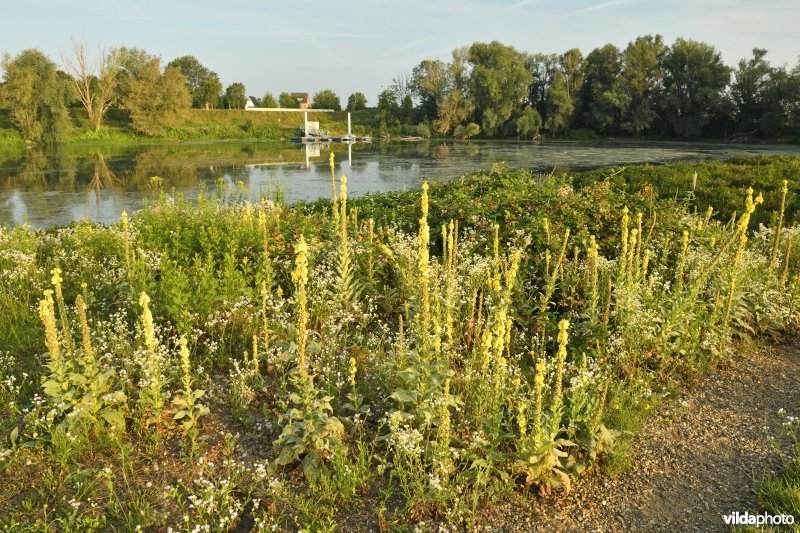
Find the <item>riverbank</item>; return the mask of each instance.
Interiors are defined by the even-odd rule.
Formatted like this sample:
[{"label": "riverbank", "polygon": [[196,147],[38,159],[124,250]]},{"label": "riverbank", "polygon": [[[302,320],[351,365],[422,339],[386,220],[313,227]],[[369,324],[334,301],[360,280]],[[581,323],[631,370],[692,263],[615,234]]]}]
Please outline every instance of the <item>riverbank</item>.
[{"label": "riverbank", "polygon": [[[156,143],[190,141],[261,140],[287,140],[302,133],[305,114],[296,112],[255,112],[240,110],[214,109],[210,110],[198,109],[183,110],[174,121],[165,125],[165,135],[155,137],[139,135],[132,129],[130,121],[122,110],[110,110],[100,130],[96,132],[89,130],[84,110],[74,108],[69,110],[73,128],[66,135],[63,145],[90,144],[102,145],[108,144]],[[308,110],[308,121],[318,121],[322,129],[337,135],[347,134],[347,112],[322,113]],[[0,145],[25,145],[25,141],[12,126],[8,110],[0,110]],[[376,118],[374,110],[360,110],[352,113],[352,132],[357,135],[368,135],[374,130]]]},{"label": "riverbank", "polygon": [[[418,190],[365,196],[345,202],[348,184],[338,182],[337,201],[283,205],[273,197],[250,203],[246,189],[205,190],[196,203],[171,195],[154,179],[150,206],[110,227],[80,222],[66,229],[0,229],[0,352],[6,372],[0,386],[0,434],[11,436],[0,455],[1,526],[88,530],[114,528],[311,529],[472,528],[498,503],[524,498],[553,505],[588,478],[627,468],[637,450],[636,434],[663,401],[720,365],[743,365],[733,355],[739,338],[766,339],[794,330],[800,320],[800,272],[794,259],[800,251],[795,190],[781,176],[796,178],[797,158],[759,158],[688,167],[719,179],[708,183],[738,216],[732,223],[670,188],[686,168],[627,169],[603,180],[601,175],[542,177],[496,165],[487,171]],[[634,175],[662,170],[663,183],[635,187]],[[768,194],[743,190],[741,182],[755,175],[772,176],[757,185]],[[758,212],[777,212],[767,228],[754,227]]]},{"label": "riverbank", "polygon": [[[135,133],[124,111],[116,109],[109,110],[99,132],[90,131],[83,109],[70,108],[72,126],[61,145],[89,145],[142,144],[208,141],[284,141],[300,134],[303,127],[303,114],[294,112],[254,112],[224,109],[189,109],[182,111],[172,123],[165,125],[165,133],[161,136],[146,136]],[[712,138],[685,139],[656,136],[635,138],[617,137],[604,137],[591,130],[578,129],[563,135],[542,137],[536,143],[571,142],[668,143],[701,144],[725,143],[726,139]],[[401,142],[407,137],[437,141],[454,141],[451,135],[439,135],[427,124],[404,124],[383,132],[387,142]],[[352,130],[355,135],[369,135],[376,141],[381,140],[380,119],[375,107],[352,112]],[[319,113],[309,109],[309,121],[319,121],[321,128],[335,135],[347,134],[347,112]],[[0,109],[0,147],[25,147],[26,143],[17,130],[12,126],[8,109]],[[794,138],[759,139],[749,145],[800,144],[800,139]],[[472,140],[504,140],[520,142],[520,139],[488,139],[480,135]]]}]

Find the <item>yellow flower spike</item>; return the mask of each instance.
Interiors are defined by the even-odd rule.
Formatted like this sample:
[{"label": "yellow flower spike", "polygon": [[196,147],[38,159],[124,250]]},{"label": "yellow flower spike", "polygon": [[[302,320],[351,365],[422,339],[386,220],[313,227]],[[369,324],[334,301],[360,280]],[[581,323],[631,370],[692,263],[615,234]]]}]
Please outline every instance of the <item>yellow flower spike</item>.
[{"label": "yellow flower spike", "polygon": [[308,247],[302,233],[295,247],[295,269],[292,274],[292,278],[296,288],[295,301],[297,317],[297,366],[301,379],[305,381],[308,377],[306,362],[307,324],[308,317],[307,310],[307,298],[306,289],[308,278]]},{"label": "yellow flower spike", "polygon": [[494,236],[493,241],[493,255],[495,263],[499,263],[499,225],[494,223],[493,228],[493,232]]},{"label": "yellow flower spike", "polygon": [[357,364],[355,357],[350,357],[349,362],[349,381],[351,388],[355,388],[356,384]]},{"label": "yellow flower spike", "polygon": [[449,449],[451,438],[450,400],[450,380],[449,378],[445,380],[443,388],[443,400],[441,404],[440,411],[438,432],[439,444],[443,452],[449,453]]},{"label": "yellow flower spike", "polygon": [[62,272],[60,268],[55,268],[51,271],[52,275],[52,279],[51,277],[52,284],[58,288],[60,288],[60,285],[63,280],[61,276],[61,272]]},{"label": "yellow flower spike", "polygon": [[541,430],[542,424],[543,393],[545,364],[542,362],[538,362],[536,365],[536,373],[534,381],[535,383],[535,425],[537,433]]},{"label": "yellow flower spike", "polygon": [[89,367],[93,369],[95,358],[91,342],[86,310],[86,306],[82,295],[78,295],[76,298],[76,303],[81,331],[82,338],[83,356]]},{"label": "yellow flower spike", "polygon": [[185,337],[181,337],[179,341],[179,348],[183,381],[184,389],[187,390],[191,389],[190,355],[188,349],[188,344]]},{"label": "yellow flower spike", "polygon": [[427,219],[429,206],[428,203],[428,192],[429,186],[427,181],[423,182],[422,186],[421,209],[423,218]]},{"label": "yellow flower spike", "polygon": [[334,206],[337,204],[337,200],[335,180],[335,156],[332,150],[329,155],[329,164],[331,172],[332,195],[332,199]]},{"label": "yellow flower spike", "polygon": [[559,410],[563,400],[562,396],[563,376],[569,338],[568,329],[570,325],[569,320],[563,319],[558,324],[558,333],[557,337],[558,345],[558,349],[556,357],[556,377],[555,388],[553,398],[553,406],[552,411],[555,412]]},{"label": "yellow flower spike", "polygon": [[143,291],[140,296],[139,303],[142,308],[142,314],[141,319],[143,327],[143,331],[145,339],[145,343],[148,349],[153,353],[157,348],[157,344],[155,336],[155,331],[153,319],[151,311],[149,307],[150,299],[148,295]]},{"label": "yellow flower spike", "polygon": [[258,337],[255,333],[252,338],[252,364],[254,373],[257,375],[260,373],[259,364],[259,354],[258,341]]},{"label": "yellow flower spike", "polygon": [[517,403],[517,422],[520,435],[523,439],[526,436],[527,432],[526,405],[523,403]]},{"label": "yellow flower spike", "polygon": [[62,291],[62,285],[63,279],[61,276],[61,269],[57,267],[51,270],[52,276],[51,280],[54,287],[55,299],[59,312],[59,317],[61,321],[62,331],[65,346],[68,352],[73,352],[75,348],[70,330],[69,322]]},{"label": "yellow flower spike", "polygon": [[40,300],[38,309],[39,315],[43,323],[45,330],[45,338],[48,351],[53,361],[60,361],[60,345],[58,335],[53,298],[52,299],[53,291],[48,289],[44,291],[44,298]]}]

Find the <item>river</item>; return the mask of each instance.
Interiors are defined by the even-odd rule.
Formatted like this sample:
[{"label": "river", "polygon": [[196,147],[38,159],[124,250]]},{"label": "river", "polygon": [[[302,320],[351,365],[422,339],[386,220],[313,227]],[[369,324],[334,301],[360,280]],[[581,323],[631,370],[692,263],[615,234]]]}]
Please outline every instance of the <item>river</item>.
[{"label": "river", "polygon": [[152,197],[151,176],[161,176],[164,190],[194,200],[202,189],[213,189],[221,181],[232,187],[241,182],[253,199],[279,188],[289,202],[329,197],[331,192],[328,156],[333,147],[337,176],[347,174],[349,195],[416,188],[423,179],[447,180],[502,162],[513,168],[524,167],[540,172],[676,161],[704,161],[725,159],[735,155],[776,154],[800,155],[800,145],[748,145],[635,142],[557,142],[540,144],[504,141],[447,142],[435,141],[409,144],[306,146],[277,142],[218,142],[142,145],[66,146],[50,151],[0,147],[0,224],[7,226],[27,224],[33,227],[64,225],[84,218],[107,225],[117,220],[123,210],[131,212],[140,208]]}]

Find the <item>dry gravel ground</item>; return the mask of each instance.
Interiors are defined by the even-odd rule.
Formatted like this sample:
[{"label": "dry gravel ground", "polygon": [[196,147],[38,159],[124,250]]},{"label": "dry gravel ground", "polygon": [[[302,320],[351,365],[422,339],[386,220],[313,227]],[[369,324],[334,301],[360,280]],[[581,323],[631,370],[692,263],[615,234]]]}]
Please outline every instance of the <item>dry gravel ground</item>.
[{"label": "dry gravel ground", "polygon": [[[479,528],[485,531],[567,531],[571,532],[640,531],[727,531],[722,516],[734,511],[755,511],[755,487],[761,476],[779,469],[780,460],[769,437],[783,438],[782,425],[786,415],[800,416],[800,339],[795,338],[782,345],[749,350],[736,356],[729,367],[714,370],[701,382],[687,387],[681,401],[664,406],[659,416],[647,421],[630,448],[634,457],[632,467],[615,477],[597,473],[577,481],[571,495],[512,502],[487,511]],[[783,407],[787,414],[777,413]]]}]

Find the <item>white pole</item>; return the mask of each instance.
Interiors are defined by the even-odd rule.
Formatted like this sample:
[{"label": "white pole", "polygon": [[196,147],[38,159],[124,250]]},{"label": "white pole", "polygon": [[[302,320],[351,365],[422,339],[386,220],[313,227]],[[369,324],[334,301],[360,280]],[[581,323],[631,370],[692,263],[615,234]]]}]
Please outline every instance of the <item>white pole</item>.
[{"label": "white pole", "polygon": [[352,170],[352,142],[348,142],[348,165]]},{"label": "white pole", "polygon": [[305,145],[305,154],[306,166],[307,170],[310,170],[309,150],[309,145],[307,142]]},{"label": "white pole", "polygon": [[352,136],[351,131],[351,115],[349,111],[348,114],[348,137],[350,137]]}]

